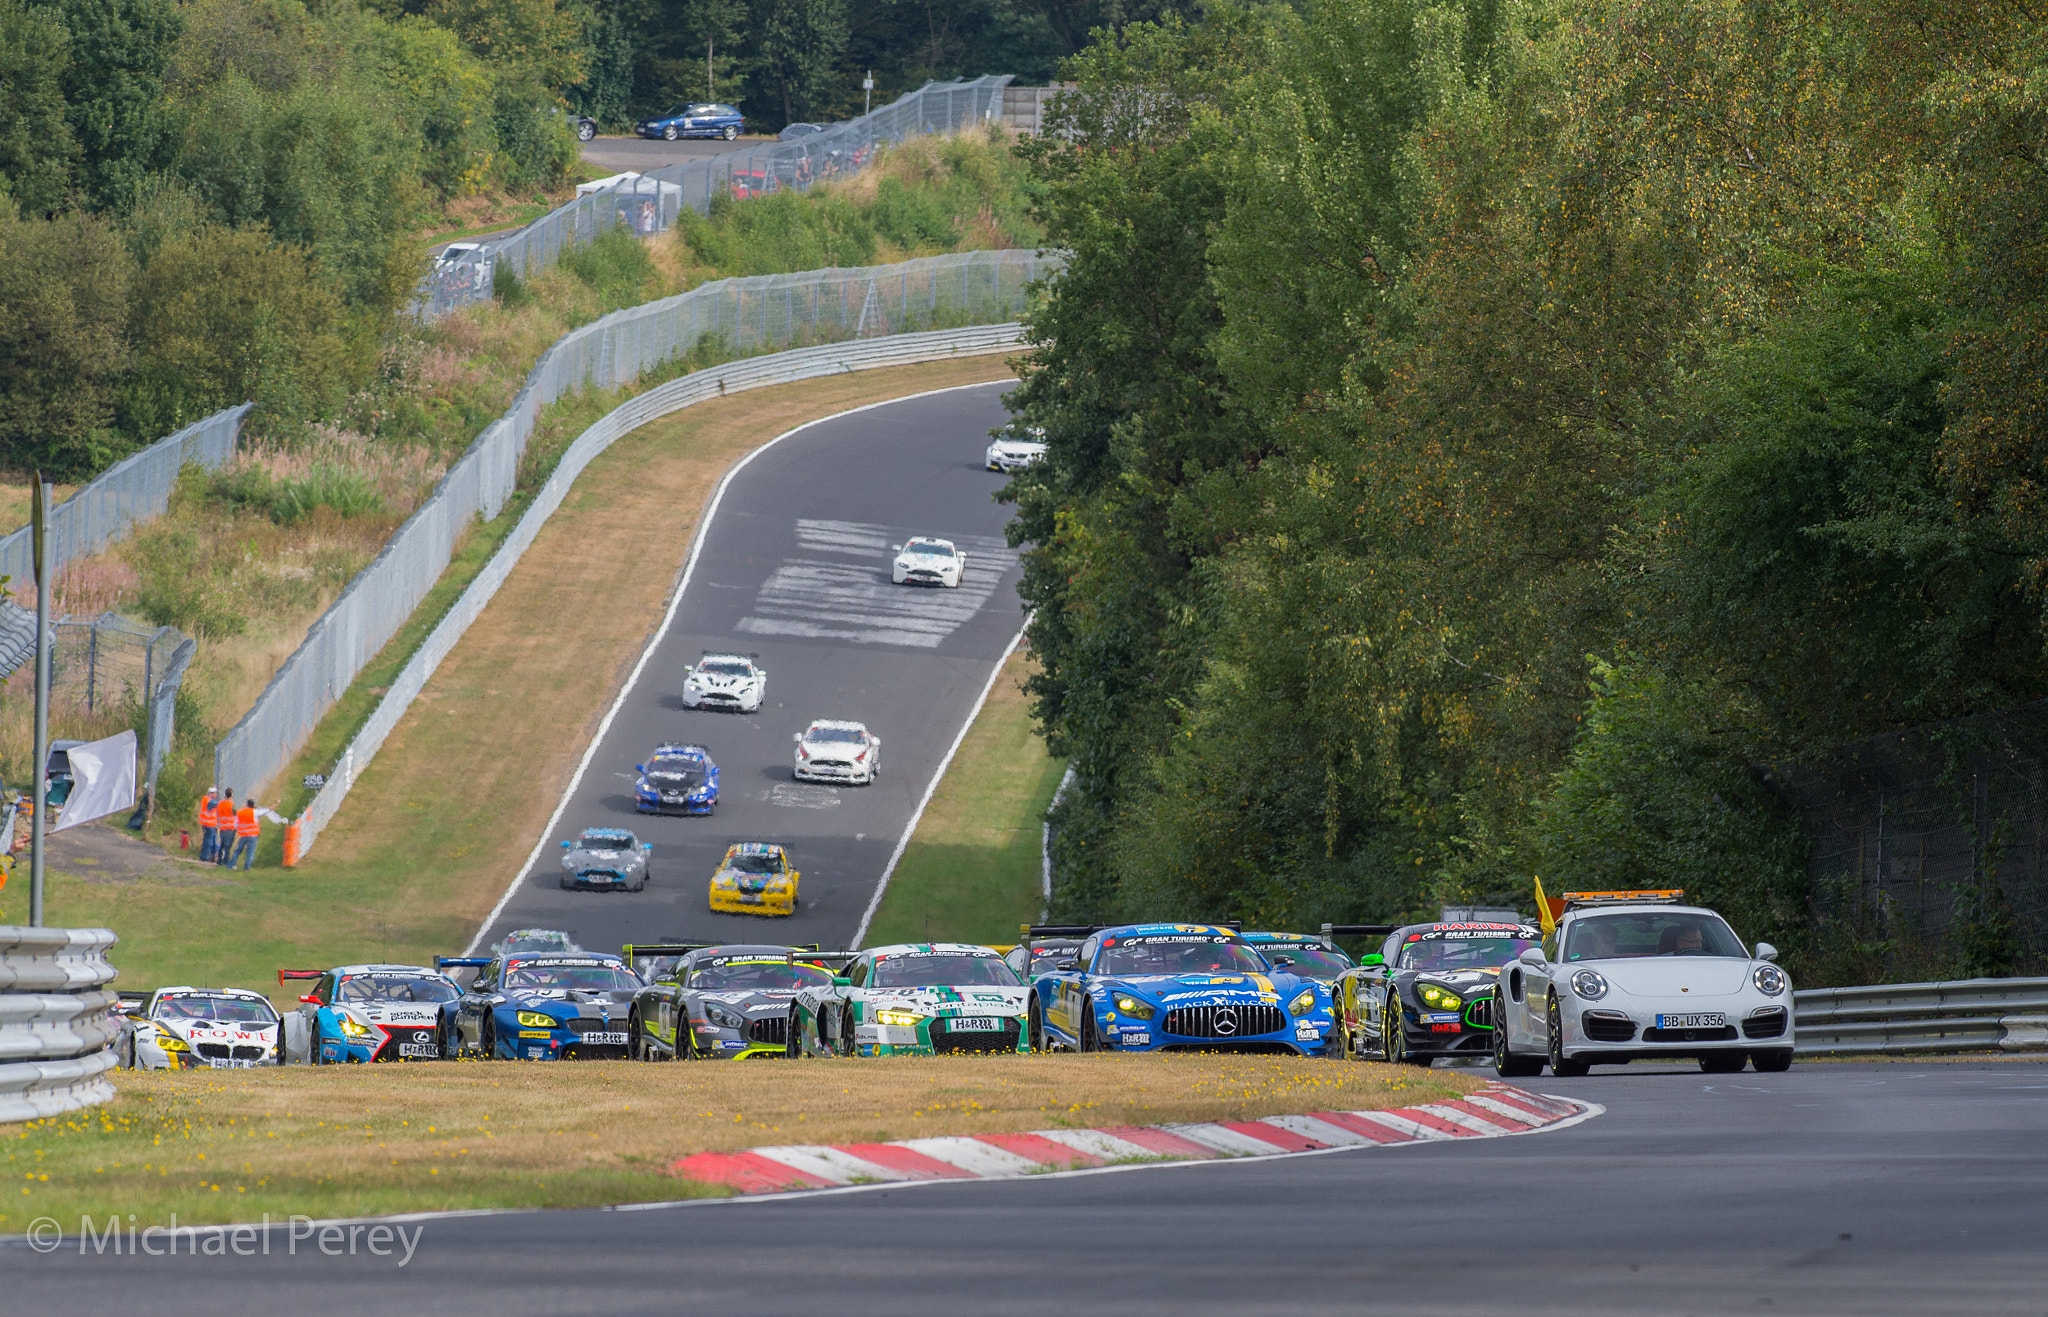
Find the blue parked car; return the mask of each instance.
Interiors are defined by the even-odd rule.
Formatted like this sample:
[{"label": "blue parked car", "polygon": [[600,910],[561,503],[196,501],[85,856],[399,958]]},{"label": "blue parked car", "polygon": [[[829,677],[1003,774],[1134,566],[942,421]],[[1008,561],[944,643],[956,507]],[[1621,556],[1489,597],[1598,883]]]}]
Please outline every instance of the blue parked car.
[{"label": "blue parked car", "polygon": [[688,815],[710,815],[716,808],[719,792],[719,769],[704,746],[684,743],[665,743],[658,746],[646,762],[635,767],[639,775],[635,791],[636,810],[643,813],[679,812]]},{"label": "blue parked car", "polygon": [[636,134],[646,138],[659,138],[672,141],[681,138],[722,138],[728,141],[734,140],[743,131],[743,117],[737,109],[729,105],[708,103],[686,103],[672,108],[665,113],[642,120],[635,127]]}]

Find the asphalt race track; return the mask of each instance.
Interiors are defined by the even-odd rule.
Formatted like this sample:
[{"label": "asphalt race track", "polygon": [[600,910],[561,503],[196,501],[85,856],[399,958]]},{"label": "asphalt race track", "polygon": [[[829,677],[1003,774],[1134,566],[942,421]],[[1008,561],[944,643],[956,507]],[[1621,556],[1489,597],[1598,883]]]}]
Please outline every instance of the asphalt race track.
[{"label": "asphalt race track", "polygon": [[1606,1114],[1550,1134],[1315,1155],[658,1208],[426,1218],[414,1257],[325,1256],[275,1230],[270,1257],[82,1255],[76,1238],[41,1256],[15,1238],[0,1247],[11,1312],[103,1311],[226,1317],[415,1311],[445,1315],[574,1313],[920,1315],[1425,1313],[1895,1314],[2048,1312],[2048,1065],[2027,1062],[1800,1065],[1787,1075],[1707,1076],[1666,1066],[1530,1084],[1605,1104]]},{"label": "asphalt race track", "polygon": [[[843,948],[855,932],[885,865],[938,766],[1022,624],[1015,555],[1002,540],[1009,511],[990,498],[1006,479],[980,467],[990,430],[1008,418],[999,397],[1013,382],[996,382],[889,403],[815,424],[763,449],[729,479],[672,622],[609,727],[548,843],[482,941],[486,947],[514,927],[561,928],[595,951],[660,939],[785,942]],[[801,870],[800,909],[788,919],[711,914],[708,881],[726,845],[735,840],[782,841]],[[721,769],[721,801],[711,817],[643,816],[634,809],[635,767],[666,739],[705,744]],[[793,735],[818,717],[859,719],[881,739],[881,776],[872,787],[797,784],[792,774]],[[559,841],[597,825],[629,827],[654,846],[647,889],[641,893],[562,890]],[[685,709],[680,699],[685,667],[707,650],[753,652],[768,675],[765,705],[757,715]],[[891,585],[892,546],[918,533],[951,537],[968,556],[966,578],[956,590]],[[647,570],[673,577],[690,547],[681,537],[647,527]]]}]

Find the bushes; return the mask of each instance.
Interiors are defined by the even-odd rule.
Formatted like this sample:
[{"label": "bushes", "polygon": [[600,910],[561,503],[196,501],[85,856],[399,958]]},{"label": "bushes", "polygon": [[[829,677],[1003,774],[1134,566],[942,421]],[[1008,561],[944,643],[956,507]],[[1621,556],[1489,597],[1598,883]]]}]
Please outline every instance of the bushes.
[{"label": "bushes", "polygon": [[134,261],[110,225],[77,213],[49,219],[19,219],[5,198],[0,196],[0,461],[18,467],[35,466],[60,479],[84,478],[127,452],[133,445],[112,431],[119,386],[130,358],[125,325]]},{"label": "bushes", "polygon": [[654,276],[654,266],[644,243],[626,228],[616,227],[563,258],[562,266],[598,294],[606,311],[645,300]]},{"label": "bushes", "polygon": [[496,175],[503,185],[513,189],[559,183],[578,160],[578,143],[568,121],[553,98],[536,85],[513,83],[499,87],[492,113],[498,147]]}]

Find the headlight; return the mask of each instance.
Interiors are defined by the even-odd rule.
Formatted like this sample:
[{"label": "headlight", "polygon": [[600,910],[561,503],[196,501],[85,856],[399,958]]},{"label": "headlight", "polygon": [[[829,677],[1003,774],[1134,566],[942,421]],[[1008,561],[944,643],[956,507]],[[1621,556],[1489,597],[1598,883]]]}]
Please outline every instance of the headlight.
[{"label": "headlight", "polygon": [[516,1019],[518,1024],[523,1027],[534,1028],[556,1028],[557,1022],[553,1016],[541,1012],[520,1010],[516,1014]]},{"label": "headlight", "polygon": [[1316,1008],[1316,995],[1313,988],[1305,989],[1290,1003],[1289,1008],[1291,1014],[1298,1017],[1306,1015]]},{"label": "headlight", "polygon": [[1784,972],[1775,965],[1765,964],[1760,966],[1754,971],[1753,980],[1757,989],[1765,995],[1775,997],[1780,995],[1786,990],[1787,982]]},{"label": "headlight", "polygon": [[706,1004],[705,1015],[712,1024],[725,1029],[744,1030],[747,1026],[747,1020],[717,1004]]},{"label": "headlight", "polygon": [[342,1015],[339,1019],[340,1029],[344,1036],[356,1038],[363,1038],[373,1036],[376,1031],[369,1026],[365,1025],[346,1015]]},{"label": "headlight", "polygon": [[1464,1003],[1462,997],[1456,993],[1435,984],[1421,984],[1417,990],[1417,996],[1425,1006],[1441,1011],[1462,1010]]},{"label": "headlight", "polygon": [[1136,1019],[1151,1020],[1157,1011],[1154,1006],[1128,993],[1118,993],[1113,999],[1115,1008],[1118,1012]]},{"label": "headlight", "polygon": [[1589,969],[1581,969],[1571,974],[1570,985],[1574,993],[1585,1000],[1598,1000],[1605,996],[1608,990],[1607,981],[1598,973]]},{"label": "headlight", "polygon": [[166,1052],[178,1053],[191,1051],[189,1045],[182,1040],[166,1033],[159,1036],[158,1043],[159,1048]]},{"label": "headlight", "polygon": [[895,1009],[884,1009],[876,1011],[876,1019],[879,1024],[890,1026],[913,1027],[925,1018],[922,1014],[914,1011]]},{"label": "headlight", "polygon": [[736,888],[738,879],[730,873],[720,873],[714,879],[714,885],[723,888]]}]

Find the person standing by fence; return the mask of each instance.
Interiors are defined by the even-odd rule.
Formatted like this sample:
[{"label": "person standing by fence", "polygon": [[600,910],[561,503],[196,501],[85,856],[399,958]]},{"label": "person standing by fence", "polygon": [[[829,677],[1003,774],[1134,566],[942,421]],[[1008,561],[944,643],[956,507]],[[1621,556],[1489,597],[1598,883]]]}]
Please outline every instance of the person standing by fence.
[{"label": "person standing by fence", "polygon": [[261,819],[266,818],[281,824],[287,822],[283,817],[263,807],[251,795],[235,815],[234,824],[234,851],[227,864],[232,870],[239,859],[242,870],[247,871],[253,863],[253,853],[260,835]]},{"label": "person standing by fence", "polygon": [[234,844],[236,812],[233,792],[231,788],[224,790],[222,797],[215,806],[215,848],[212,860],[223,868],[229,864],[229,857]]},{"label": "person standing by fence", "polygon": [[201,862],[210,862],[216,859],[218,836],[217,803],[219,795],[218,787],[210,787],[198,810],[198,820],[202,835]]}]

